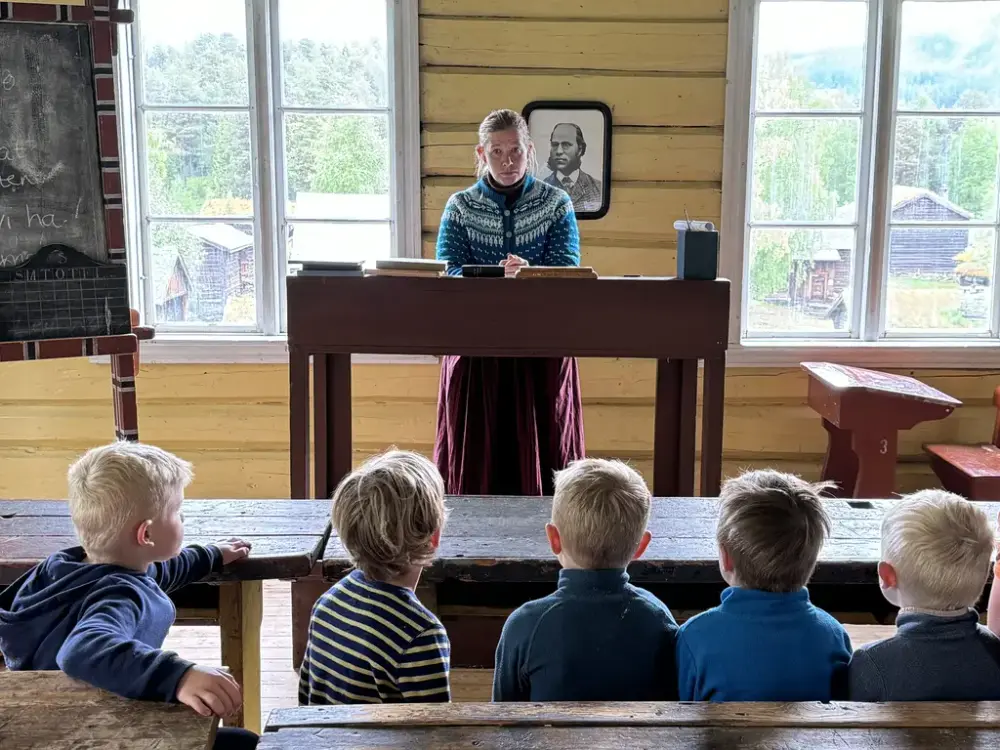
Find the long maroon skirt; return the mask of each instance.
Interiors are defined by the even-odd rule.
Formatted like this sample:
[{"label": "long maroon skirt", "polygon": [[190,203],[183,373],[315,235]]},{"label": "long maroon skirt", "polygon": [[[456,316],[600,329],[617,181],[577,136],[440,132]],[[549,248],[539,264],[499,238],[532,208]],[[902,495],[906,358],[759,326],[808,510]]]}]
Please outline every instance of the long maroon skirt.
[{"label": "long maroon skirt", "polygon": [[449,356],[442,357],[434,458],[449,494],[480,495],[552,495],[554,481],[553,472],[584,456],[584,431],[578,367],[575,358],[491,358]]}]

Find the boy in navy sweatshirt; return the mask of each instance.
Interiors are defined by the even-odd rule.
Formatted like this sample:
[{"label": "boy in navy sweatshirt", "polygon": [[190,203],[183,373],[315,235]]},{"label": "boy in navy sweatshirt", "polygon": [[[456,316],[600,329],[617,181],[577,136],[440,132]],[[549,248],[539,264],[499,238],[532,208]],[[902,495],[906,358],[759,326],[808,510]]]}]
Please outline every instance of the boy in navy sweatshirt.
[{"label": "boy in navy sweatshirt", "polygon": [[629,584],[627,564],[642,555],[652,538],[647,528],[651,505],[650,493],[641,476],[621,462],[589,459],[575,462],[556,475],[551,521],[545,528],[550,546],[562,566],[556,592],[519,608],[506,620],[496,654],[493,701],[638,701],[676,699],[675,640],[677,625],[668,607],[647,591]]},{"label": "boy in navy sweatshirt", "polygon": [[896,622],[898,631],[892,637],[863,646],[855,652],[849,668],[849,699],[855,701],[1000,701],[1000,638],[979,623],[979,613],[974,609],[987,580],[995,538],[986,515],[979,507],[959,496],[940,490],[925,490],[899,499],[882,520],[882,560],[877,567],[882,591],[889,602],[900,607]]},{"label": "boy in navy sweatshirt", "polygon": [[729,586],[722,594],[722,604],[687,621],[680,629],[676,646],[680,700],[743,701],[824,701],[832,699],[835,682],[841,692],[851,652],[849,637],[843,627],[829,614],[811,605],[806,587],[829,529],[829,521],[818,493],[823,487],[786,474],[768,470],[750,472],[727,482],[722,489],[716,535],[722,576]]},{"label": "boy in navy sweatshirt", "polygon": [[[86,452],[69,470],[69,503],[72,519],[81,545],[53,554],[0,594],[0,652],[11,670],[61,670],[76,679],[132,699],[182,702],[203,715],[229,716],[241,706],[240,686],[224,671],[194,664],[160,648],[176,615],[167,593],[203,578],[224,565],[249,555],[249,545],[238,538],[207,546],[191,546],[183,549],[182,494],[194,476],[190,464],[156,447],[129,442],[118,442]],[[257,745],[257,736],[244,730],[228,729],[219,731],[215,748],[251,748]]]}]

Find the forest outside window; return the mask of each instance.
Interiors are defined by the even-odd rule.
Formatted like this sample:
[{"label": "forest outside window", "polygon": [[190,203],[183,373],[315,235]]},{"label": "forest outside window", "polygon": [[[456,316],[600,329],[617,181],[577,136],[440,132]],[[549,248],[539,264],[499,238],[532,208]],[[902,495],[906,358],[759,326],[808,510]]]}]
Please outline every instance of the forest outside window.
[{"label": "forest outside window", "polygon": [[743,0],[732,5],[742,44],[752,44],[751,66],[741,84],[745,96],[731,94],[726,140],[748,155],[744,170],[730,169],[726,200],[743,231],[741,247],[730,246],[742,284],[742,307],[733,339],[747,344],[835,343],[834,339],[900,344],[996,342],[1000,325],[1000,295],[996,294],[1000,133],[1000,0]]},{"label": "forest outside window", "polygon": [[399,124],[406,82],[399,75],[402,46],[399,16],[407,7],[397,0],[131,0],[138,19],[122,36],[125,53],[117,63],[129,83],[122,94],[124,158],[129,196],[131,266],[136,272],[132,290],[141,303],[144,318],[162,332],[281,335],[284,327],[284,279],[289,266],[301,261],[370,259],[409,254],[419,245],[419,228],[409,237],[413,222],[398,194],[410,185],[407,176],[419,158]]}]

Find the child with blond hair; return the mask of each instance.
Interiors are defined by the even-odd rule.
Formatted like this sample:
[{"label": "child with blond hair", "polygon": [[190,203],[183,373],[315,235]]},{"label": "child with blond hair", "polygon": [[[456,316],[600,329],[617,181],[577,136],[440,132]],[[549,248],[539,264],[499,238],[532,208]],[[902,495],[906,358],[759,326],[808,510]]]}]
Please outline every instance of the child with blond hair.
[{"label": "child with blond hair", "polygon": [[811,603],[806,587],[831,526],[819,493],[825,486],[810,484],[797,477],[771,470],[752,471],[726,482],[721,490],[716,536],[722,576],[729,586],[721,595],[721,605],[691,618],[680,629],[677,646],[679,693],[680,700],[743,701],[825,701],[834,697],[834,686],[840,687],[852,651],[846,630],[831,616]]},{"label": "child with blond hair", "polygon": [[676,697],[674,650],[677,625],[669,609],[652,594],[629,583],[627,564],[641,556],[652,538],[647,528],[651,509],[650,493],[641,475],[621,462],[585,458],[556,474],[550,523],[545,527],[549,543],[562,568],[555,593],[519,607],[506,621],[496,653],[493,701],[624,701],[669,700]]},{"label": "child with blond hair", "polygon": [[450,642],[439,619],[418,600],[415,591],[423,569],[433,561],[446,519],[443,481],[434,464],[419,454],[406,451],[391,451],[371,459],[341,482],[333,495],[332,524],[355,569],[323,594],[313,608],[305,656],[300,668],[299,697],[300,705],[406,702],[449,702]]},{"label": "child with blond hair", "polygon": [[[242,702],[240,686],[223,670],[197,665],[161,648],[176,613],[168,594],[250,554],[250,545],[236,538],[212,545],[183,547],[183,492],[194,476],[191,464],[155,446],[122,441],[90,450],[71,466],[68,474],[70,514],[81,545],[53,554],[4,591],[0,599],[0,650],[10,670],[62,670],[69,676],[128,698],[182,702],[203,715],[229,716],[238,710]],[[251,748],[257,745],[257,735],[241,730],[220,730],[215,748]]]},{"label": "child with blond hair", "polygon": [[849,699],[855,701],[989,701],[1000,699],[1000,639],[980,623],[976,606],[988,577],[995,539],[986,514],[972,502],[944,490],[924,490],[899,499],[883,517],[881,561],[878,566],[879,582],[887,601],[899,607],[896,633],[889,638],[863,646],[854,653],[849,672]]}]

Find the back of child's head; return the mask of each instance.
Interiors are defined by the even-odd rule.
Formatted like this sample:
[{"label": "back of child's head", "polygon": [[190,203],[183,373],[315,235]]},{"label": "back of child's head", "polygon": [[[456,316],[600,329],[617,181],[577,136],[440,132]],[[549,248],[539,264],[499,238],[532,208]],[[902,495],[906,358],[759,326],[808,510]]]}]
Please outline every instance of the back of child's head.
[{"label": "back of child's head", "polygon": [[951,610],[974,606],[982,594],[987,578],[994,545],[994,534],[986,514],[975,504],[953,493],[932,489],[914,493],[900,498],[885,515],[882,522],[882,559],[892,565],[896,572],[898,589],[904,592],[910,605],[934,610]]},{"label": "back of child's head", "polygon": [[794,592],[805,586],[813,573],[821,548],[830,531],[830,522],[819,494],[829,485],[809,483],[796,476],[770,470],[758,470],[745,473],[724,483],[720,496],[720,511],[717,528],[717,542],[730,556],[738,584],[745,588],[773,592]]},{"label": "back of child's head", "polygon": [[69,506],[73,523],[81,543],[89,556],[111,552],[122,532],[132,523],[161,518],[172,499],[193,480],[193,471],[190,463],[155,446],[127,441],[119,441],[87,451],[68,470]]},{"label": "back of child's head", "polygon": [[578,565],[588,569],[625,568],[633,558],[648,524],[651,505],[650,491],[640,474],[622,462],[602,459],[583,459],[572,463],[565,469],[556,473],[552,511],[552,522],[558,529],[563,548]]},{"label": "back of child's head", "polygon": [[444,483],[435,465],[425,457],[415,452],[393,450],[372,458],[342,481],[333,495],[332,523],[355,567],[369,578],[385,581],[398,578],[414,566],[428,566],[435,555],[434,535],[443,528],[447,514],[444,502]]}]

